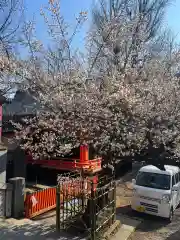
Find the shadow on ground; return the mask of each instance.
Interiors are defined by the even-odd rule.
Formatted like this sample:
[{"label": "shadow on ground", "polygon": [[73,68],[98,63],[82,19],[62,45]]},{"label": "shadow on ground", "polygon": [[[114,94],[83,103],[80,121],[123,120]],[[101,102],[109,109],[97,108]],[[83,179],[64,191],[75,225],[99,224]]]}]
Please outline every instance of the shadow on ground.
[{"label": "shadow on ground", "polygon": [[168,237],[167,236],[166,240],[179,240],[180,238],[180,230],[172,234]]},{"label": "shadow on ground", "polygon": [[34,220],[40,224],[42,224],[47,223],[47,224],[56,226],[56,211],[54,210],[50,210],[52,211],[49,211],[43,214],[39,215],[34,218]]},{"label": "shadow on ground", "polygon": [[12,226],[5,224],[1,223],[0,226],[0,239],[3,240],[8,240],[6,239],[13,240],[59,240],[83,240],[83,238],[77,237],[72,236],[65,233],[60,233],[56,232],[55,228],[51,227],[52,226],[47,226],[36,224],[30,224],[19,226]]},{"label": "shadow on ground", "polygon": [[[137,231],[150,232],[157,231],[157,230],[165,227],[169,225],[167,221],[165,219],[155,216],[138,213],[132,210],[130,205],[128,205],[123,207],[117,208],[117,214],[119,215],[123,215],[129,218],[131,218],[138,219],[142,221],[140,225],[138,226]],[[173,223],[170,224],[173,225]]]},{"label": "shadow on ground", "polygon": [[119,174],[118,181],[116,182],[121,183],[128,182],[132,182],[132,179],[136,177],[138,171],[143,165],[139,163],[133,163],[130,169],[130,167],[127,168],[125,165],[125,167],[121,169],[121,174]]}]

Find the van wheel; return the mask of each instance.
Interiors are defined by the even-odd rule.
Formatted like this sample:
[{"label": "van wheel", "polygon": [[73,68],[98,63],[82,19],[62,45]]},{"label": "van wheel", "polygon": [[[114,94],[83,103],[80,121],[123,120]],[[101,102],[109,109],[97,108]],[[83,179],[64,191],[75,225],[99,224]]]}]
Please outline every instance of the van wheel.
[{"label": "van wheel", "polygon": [[168,220],[168,222],[172,223],[170,222],[172,222],[174,213],[173,208],[171,208],[170,213]]}]

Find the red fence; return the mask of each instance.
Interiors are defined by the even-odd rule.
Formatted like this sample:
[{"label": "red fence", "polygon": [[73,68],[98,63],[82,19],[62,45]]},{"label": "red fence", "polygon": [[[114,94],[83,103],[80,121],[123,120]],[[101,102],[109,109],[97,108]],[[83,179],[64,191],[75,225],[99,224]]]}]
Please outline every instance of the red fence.
[{"label": "red fence", "polygon": [[[52,187],[54,188],[48,188],[41,190],[28,194],[26,194],[25,205],[25,217],[28,218],[32,218],[51,210],[55,208],[56,206],[56,187]],[[80,196],[85,193],[87,194],[90,192],[91,186],[91,182],[92,180],[90,181],[87,179],[80,178],[80,179],[77,178],[68,182],[68,180],[61,183],[59,183],[60,191],[60,202],[62,206],[64,206],[64,202],[70,201],[72,198]],[[98,179],[99,178],[95,177],[93,179],[94,186],[96,189]]]},{"label": "red fence", "polygon": [[39,215],[44,213],[55,208],[56,206],[56,189],[54,186],[53,188],[49,188],[45,189],[35,192],[26,195],[25,204],[25,217],[28,218],[32,218]]}]

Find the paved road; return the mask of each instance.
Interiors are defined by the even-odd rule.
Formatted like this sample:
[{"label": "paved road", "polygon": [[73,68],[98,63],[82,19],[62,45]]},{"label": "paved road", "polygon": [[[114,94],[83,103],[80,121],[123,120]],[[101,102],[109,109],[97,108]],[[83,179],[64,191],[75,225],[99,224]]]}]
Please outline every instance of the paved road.
[{"label": "paved road", "polygon": [[[117,212],[118,214],[122,214],[129,217],[130,219],[135,218],[141,219],[142,221],[135,233],[131,236],[130,240],[155,240],[153,239],[160,240],[180,240],[180,208],[178,208],[175,212],[174,218],[172,223],[170,224],[169,224],[164,220],[160,218],[151,216],[149,215],[140,215],[133,212],[132,211],[130,207],[124,206],[123,208],[120,203],[116,205],[118,206],[116,207],[121,206],[121,207],[117,208]],[[124,203],[128,203],[130,201],[131,197],[131,192],[126,188],[124,188],[124,193],[123,190],[121,182],[120,184],[117,188],[117,194],[122,203],[122,199],[125,199]],[[132,178],[134,178],[136,171],[137,173],[138,165],[131,174],[127,174],[124,178],[123,176],[123,182],[131,182]]]},{"label": "paved road", "polygon": [[64,234],[57,233],[54,227],[45,225],[43,224],[39,224],[39,223],[24,219],[22,220],[9,219],[4,221],[0,218],[0,240],[75,240],[73,239],[80,240],[85,240],[85,238],[81,238],[77,236],[75,238],[70,235],[64,233]]},{"label": "paved road", "polygon": [[133,212],[129,209],[126,213],[124,209],[124,214],[130,217],[131,218],[138,218],[142,220],[142,222],[137,229],[135,233],[133,233],[130,239],[131,240],[155,240],[153,239],[160,240],[180,240],[180,208],[175,211],[175,213],[174,218],[172,223],[169,224],[164,220],[160,218],[152,216],[146,215],[140,215]]}]

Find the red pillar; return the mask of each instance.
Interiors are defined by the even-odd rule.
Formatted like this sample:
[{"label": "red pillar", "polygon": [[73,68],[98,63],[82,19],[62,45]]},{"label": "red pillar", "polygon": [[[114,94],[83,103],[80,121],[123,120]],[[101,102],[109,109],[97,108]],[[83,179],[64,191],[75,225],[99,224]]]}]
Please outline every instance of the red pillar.
[{"label": "red pillar", "polygon": [[83,144],[85,145],[81,145],[80,148],[80,163],[85,164],[89,162],[89,149],[87,144]]}]

